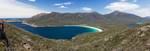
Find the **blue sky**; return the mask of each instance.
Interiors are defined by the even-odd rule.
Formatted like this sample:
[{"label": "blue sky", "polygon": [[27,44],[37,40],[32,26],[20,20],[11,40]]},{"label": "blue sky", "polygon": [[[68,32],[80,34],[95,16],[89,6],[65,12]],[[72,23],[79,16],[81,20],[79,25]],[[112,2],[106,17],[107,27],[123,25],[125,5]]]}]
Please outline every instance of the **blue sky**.
[{"label": "blue sky", "polygon": [[150,0],[143,0],[145,1],[141,0],[0,0],[0,16],[3,17],[30,17],[39,13],[48,12],[48,13],[51,12],[93,12],[95,11],[100,13],[103,14],[109,13],[115,11],[119,11],[135,14],[141,16],[141,17],[150,16],[150,4],[149,6]]},{"label": "blue sky", "polygon": [[[20,0],[18,1],[22,2],[38,7],[39,9],[43,9],[47,11],[48,11],[52,12],[50,11],[61,12],[81,12],[82,10],[82,8],[87,7],[85,8],[90,8],[94,11],[100,11],[98,12],[104,11],[104,9],[105,5],[106,5],[112,2],[116,1],[118,0],[38,0],[34,1],[30,0],[32,1],[28,0]],[[68,4],[63,4],[65,3],[70,3]]]}]

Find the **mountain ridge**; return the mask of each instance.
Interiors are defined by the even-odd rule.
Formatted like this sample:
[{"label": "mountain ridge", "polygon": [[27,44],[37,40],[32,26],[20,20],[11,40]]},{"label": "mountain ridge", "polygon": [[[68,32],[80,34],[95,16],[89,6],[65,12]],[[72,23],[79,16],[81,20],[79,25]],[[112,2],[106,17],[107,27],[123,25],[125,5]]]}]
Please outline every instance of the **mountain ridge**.
[{"label": "mountain ridge", "polygon": [[94,26],[99,27],[99,26],[107,28],[108,27],[119,25],[123,25],[134,24],[140,20],[144,20],[142,17],[132,14],[122,12],[118,11],[114,11],[114,12],[107,14],[104,15],[97,12],[83,13],[78,12],[80,13],[65,13],[53,12],[45,14],[38,14],[30,18],[26,19],[25,20],[24,22],[31,24],[33,24],[39,26],[48,26],[55,25],[53,26],[58,25],[80,25],[84,24],[82,25]]}]

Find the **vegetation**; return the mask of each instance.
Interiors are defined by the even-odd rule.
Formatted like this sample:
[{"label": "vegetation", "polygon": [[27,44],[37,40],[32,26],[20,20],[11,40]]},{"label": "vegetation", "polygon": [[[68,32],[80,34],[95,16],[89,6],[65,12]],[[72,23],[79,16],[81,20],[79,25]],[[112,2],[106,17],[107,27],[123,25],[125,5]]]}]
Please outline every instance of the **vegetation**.
[{"label": "vegetation", "polygon": [[25,20],[24,22],[35,25],[40,26],[53,26],[68,25],[82,25],[82,24],[95,27],[100,27],[98,28],[102,27],[106,29],[109,27],[119,25],[126,25],[136,23],[138,23],[139,20],[145,20],[139,16],[133,15],[135,14],[130,14],[117,11],[116,11],[114,12],[113,12],[109,14],[103,15],[99,13],[95,12],[87,13],[60,13],[56,12],[48,13],[44,13],[38,14],[34,16],[31,18],[25,19]]},{"label": "vegetation", "polygon": [[[13,50],[18,51],[149,51],[150,49],[150,24],[136,24],[136,21],[140,19],[144,20],[142,19],[144,18],[139,18],[138,16],[120,12],[114,12],[110,14],[106,15],[102,15],[95,12],[91,13],[60,13],[54,12],[50,14],[45,13],[39,14],[35,16],[33,16],[33,18],[26,19],[25,22],[36,25],[41,26],[49,26],[64,25],[87,24],[85,25],[94,26],[100,28],[100,27],[104,30],[103,32],[99,32],[82,34],[72,38],[71,40],[61,40],[49,39],[42,37],[39,36],[26,31],[18,28],[12,25],[5,25],[5,31],[8,39],[11,44],[10,45]],[[1,41],[0,43],[0,49],[1,51],[5,50],[5,46]],[[133,25],[130,27],[128,27],[129,24]]]},{"label": "vegetation", "polygon": [[[127,27],[116,27],[110,28],[110,29],[103,32],[97,33],[93,33],[83,34],[75,37],[71,40],[60,40],[48,39],[35,35],[31,34],[30,32],[27,32],[23,30],[19,29],[14,26],[10,25],[6,25],[5,28],[6,34],[8,38],[11,43],[11,47],[16,51],[121,51],[119,50],[128,51],[142,51],[149,50],[150,28],[150,24],[143,24],[145,25],[140,25],[135,28],[131,29],[124,29]],[[1,51],[3,51],[5,47],[4,47],[3,43],[0,43]]]}]

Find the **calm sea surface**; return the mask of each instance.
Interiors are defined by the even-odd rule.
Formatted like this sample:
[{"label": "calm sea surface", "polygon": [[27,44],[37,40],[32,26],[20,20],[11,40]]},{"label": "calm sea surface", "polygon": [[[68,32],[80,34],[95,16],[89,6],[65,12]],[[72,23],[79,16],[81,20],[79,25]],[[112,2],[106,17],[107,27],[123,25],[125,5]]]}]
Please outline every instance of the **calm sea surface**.
[{"label": "calm sea surface", "polygon": [[23,29],[32,33],[37,34],[44,37],[52,39],[70,39],[75,36],[83,33],[92,32],[97,32],[97,30],[90,28],[83,27],[77,26],[65,26],[51,27],[32,27],[28,25],[24,24],[23,24],[20,22],[11,22],[10,24],[16,25],[18,27]]}]

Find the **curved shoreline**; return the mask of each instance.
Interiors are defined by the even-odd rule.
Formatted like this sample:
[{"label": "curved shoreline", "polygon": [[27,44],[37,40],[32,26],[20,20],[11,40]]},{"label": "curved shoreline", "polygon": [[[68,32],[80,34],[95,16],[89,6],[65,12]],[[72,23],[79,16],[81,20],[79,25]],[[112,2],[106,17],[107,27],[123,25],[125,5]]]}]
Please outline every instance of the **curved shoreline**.
[{"label": "curved shoreline", "polygon": [[[83,25],[61,25],[64,26],[77,26],[81,27],[90,28],[96,30],[98,32],[102,32],[103,30],[95,27]],[[33,24],[25,23],[27,22],[22,22],[22,24],[24,24],[34,27],[44,27],[42,26],[38,26]],[[55,28],[57,26],[56,24]],[[53,27],[53,26],[52,25],[52,27]]]},{"label": "curved shoreline", "polygon": [[102,32],[103,30],[95,27],[83,25],[63,25],[66,26],[77,26],[81,27],[90,28],[95,30],[99,32]]}]

